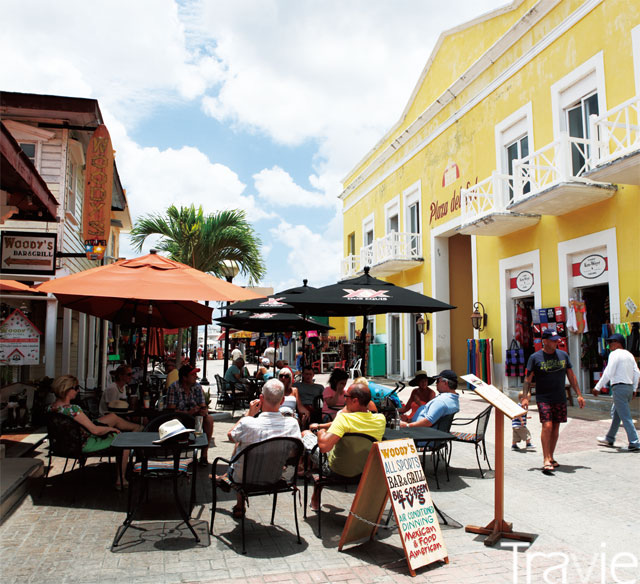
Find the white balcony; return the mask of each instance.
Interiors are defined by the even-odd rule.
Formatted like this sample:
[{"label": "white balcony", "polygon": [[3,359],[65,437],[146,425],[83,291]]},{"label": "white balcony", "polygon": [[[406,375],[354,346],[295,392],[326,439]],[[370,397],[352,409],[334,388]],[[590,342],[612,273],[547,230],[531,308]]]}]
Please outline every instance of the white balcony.
[{"label": "white balcony", "polygon": [[563,132],[560,138],[528,156],[514,163],[514,193],[513,202],[507,206],[508,210],[524,213],[535,213],[545,215],[562,215],[607,199],[615,195],[616,187],[608,183],[604,183],[585,178],[585,173],[590,169],[590,140],[572,137]]},{"label": "white balcony", "polygon": [[352,255],[348,256],[342,260],[341,273],[343,279],[355,276],[363,271],[366,266],[370,266],[370,274],[377,277],[388,276],[421,265],[424,261],[422,255],[422,239],[421,234],[391,232],[384,237],[377,239],[371,244],[360,248],[360,256]]},{"label": "white balcony", "polygon": [[590,179],[615,183],[640,185],[640,96],[636,96],[600,116],[591,116],[590,123],[590,133],[593,139],[590,168],[585,174]]},{"label": "white balcony", "polygon": [[498,173],[494,171],[491,176],[468,189],[461,189],[461,226],[458,231],[463,234],[485,236],[503,236],[539,223],[540,215],[535,214],[510,212],[507,209],[514,177]]}]

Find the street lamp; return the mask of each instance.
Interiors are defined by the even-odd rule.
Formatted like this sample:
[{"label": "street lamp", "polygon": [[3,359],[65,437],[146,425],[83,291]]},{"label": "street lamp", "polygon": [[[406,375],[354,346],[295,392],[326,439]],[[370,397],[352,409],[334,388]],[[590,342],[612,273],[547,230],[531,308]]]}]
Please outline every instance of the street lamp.
[{"label": "street lamp", "polygon": [[416,323],[417,331],[422,334],[426,335],[428,332],[430,328],[430,324],[428,319],[425,314],[425,318],[424,319],[422,315],[419,315],[418,320],[417,318]]},{"label": "street lamp", "polygon": [[[221,272],[229,283],[231,283],[233,279],[240,271],[238,264],[235,260],[223,260]],[[223,367],[223,374],[228,369],[229,342],[229,327],[225,327],[225,341]],[[229,317],[229,311],[227,307],[225,316]],[[226,306],[228,307],[230,303],[227,301]]]},{"label": "street lamp", "polygon": [[475,330],[482,331],[486,327],[487,323],[487,315],[484,307],[481,302],[475,302],[473,306],[473,312],[471,316],[472,326]]}]

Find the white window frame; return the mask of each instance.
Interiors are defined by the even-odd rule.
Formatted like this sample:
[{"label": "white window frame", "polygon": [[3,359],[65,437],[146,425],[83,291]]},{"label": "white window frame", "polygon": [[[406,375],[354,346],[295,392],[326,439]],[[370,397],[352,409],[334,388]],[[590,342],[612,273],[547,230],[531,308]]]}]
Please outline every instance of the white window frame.
[{"label": "white window frame", "polygon": [[632,44],[632,49],[634,69],[635,87],[635,94],[640,96],[640,24],[631,30]]},{"label": "white window frame", "polygon": [[[68,184],[69,173],[68,169],[65,174],[65,192],[64,196],[65,204],[65,213],[67,217],[76,220],[81,216],[81,207],[83,196],[82,188],[84,181],[83,169],[85,162],[84,150],[82,144],[78,141],[70,138],[67,143],[67,165],[71,165],[72,169],[72,176],[75,182],[73,185]],[[70,200],[72,205],[67,205]]]},{"label": "white window frame", "polygon": [[42,149],[42,143],[50,140],[55,137],[55,133],[50,131],[39,128],[13,120],[3,120],[3,122],[16,141],[19,143],[33,143],[36,145],[35,162],[35,168],[40,174]]},{"label": "white window frame", "polygon": [[[554,140],[559,139],[561,133],[567,133],[567,122],[565,110],[582,98],[597,91],[598,101],[598,107],[601,114],[607,111],[606,102],[603,51],[600,51],[568,74],[556,82],[551,87],[552,113]],[[534,148],[530,148],[530,152],[534,152]]]},{"label": "white window frame", "polygon": [[400,196],[398,195],[385,204],[384,208],[385,214],[385,234],[390,234],[389,224],[389,220],[394,216],[398,216],[398,231],[402,231],[402,226],[400,214]]},{"label": "white window frame", "polygon": [[[409,207],[417,202],[422,207],[421,186],[421,181],[417,181],[403,191],[402,195],[403,201],[403,213],[404,217],[403,220],[404,230],[406,233],[410,233],[410,228],[409,221],[410,217],[409,212]],[[419,208],[419,233],[424,233],[423,222],[423,209]]]},{"label": "white window frame", "polygon": [[366,217],[362,221],[362,248],[368,245],[366,238],[366,234],[370,231],[374,232],[373,233],[373,237],[372,241],[375,241],[375,213],[372,213]]},{"label": "white window frame", "polygon": [[528,136],[529,152],[535,152],[534,140],[532,106],[532,102],[529,102],[514,112],[495,126],[496,168],[500,174],[507,174],[508,164],[506,147],[516,140]]}]

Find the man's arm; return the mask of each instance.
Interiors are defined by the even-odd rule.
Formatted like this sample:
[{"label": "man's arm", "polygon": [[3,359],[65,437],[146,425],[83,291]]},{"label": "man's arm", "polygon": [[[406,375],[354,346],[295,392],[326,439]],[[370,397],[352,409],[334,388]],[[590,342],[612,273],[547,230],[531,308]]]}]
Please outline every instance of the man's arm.
[{"label": "man's arm", "polygon": [[585,401],[580,391],[577,378],[571,367],[567,371],[567,377],[569,380],[571,388],[575,391],[578,400],[578,404],[580,408],[584,408],[585,404]]},{"label": "man's arm", "polygon": [[533,382],[534,372],[532,371],[525,376],[525,379],[523,385],[523,393],[522,406],[524,409],[528,409],[531,392],[531,386]]},{"label": "man's arm", "polygon": [[319,429],[317,435],[318,441],[318,445],[320,452],[325,453],[331,451],[336,444],[340,441],[341,437],[330,432],[326,430]]}]

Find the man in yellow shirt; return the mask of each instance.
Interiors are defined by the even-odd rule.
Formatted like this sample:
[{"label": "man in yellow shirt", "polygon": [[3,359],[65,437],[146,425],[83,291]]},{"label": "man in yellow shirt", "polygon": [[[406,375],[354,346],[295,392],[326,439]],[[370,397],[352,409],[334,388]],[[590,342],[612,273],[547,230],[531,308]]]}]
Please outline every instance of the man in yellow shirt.
[{"label": "man in yellow shirt", "polygon": [[[341,440],[345,433],[358,433],[370,435],[377,441],[381,440],[385,432],[386,420],[383,414],[373,413],[367,409],[372,396],[369,389],[365,384],[355,383],[344,394],[346,411],[341,411],[327,430],[319,429],[317,433],[317,441],[320,452],[328,454],[328,462],[331,473],[347,477],[354,477],[362,473],[368,454],[368,449],[353,450]],[[319,490],[316,486],[312,497],[311,504],[312,509],[318,510],[318,502]]]}]

